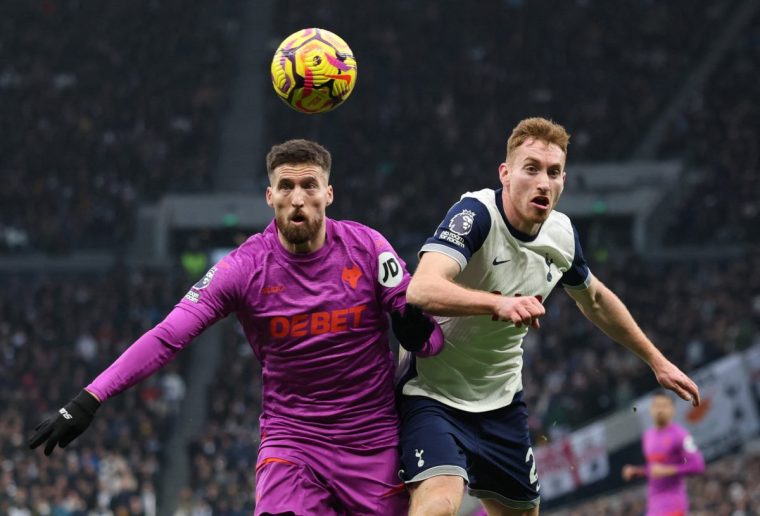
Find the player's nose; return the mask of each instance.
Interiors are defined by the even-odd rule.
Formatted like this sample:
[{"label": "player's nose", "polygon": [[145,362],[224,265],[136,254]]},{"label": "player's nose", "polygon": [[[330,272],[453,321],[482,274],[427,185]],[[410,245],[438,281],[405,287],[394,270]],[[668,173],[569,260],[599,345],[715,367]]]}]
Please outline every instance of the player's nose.
[{"label": "player's nose", "polygon": [[291,197],[291,202],[292,206],[297,207],[302,207],[304,204],[304,195],[296,189]]}]

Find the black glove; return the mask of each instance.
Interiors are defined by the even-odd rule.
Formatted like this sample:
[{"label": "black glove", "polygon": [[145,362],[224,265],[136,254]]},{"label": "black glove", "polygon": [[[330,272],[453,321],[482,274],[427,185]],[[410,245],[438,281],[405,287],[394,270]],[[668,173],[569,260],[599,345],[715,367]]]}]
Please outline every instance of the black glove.
[{"label": "black glove", "polygon": [[44,455],[49,456],[58,443],[62,449],[87,429],[93,418],[95,412],[100,405],[99,401],[87,391],[83,390],[60,410],[55,417],[48,418],[37,426],[34,434],[29,440],[29,448],[34,449],[45,441]]},{"label": "black glove", "polygon": [[431,335],[434,329],[434,324],[428,317],[424,315],[421,309],[415,305],[406,303],[403,316],[399,310],[395,310],[391,313],[392,327],[393,332],[401,345],[407,350],[411,352],[417,352],[421,350]]}]

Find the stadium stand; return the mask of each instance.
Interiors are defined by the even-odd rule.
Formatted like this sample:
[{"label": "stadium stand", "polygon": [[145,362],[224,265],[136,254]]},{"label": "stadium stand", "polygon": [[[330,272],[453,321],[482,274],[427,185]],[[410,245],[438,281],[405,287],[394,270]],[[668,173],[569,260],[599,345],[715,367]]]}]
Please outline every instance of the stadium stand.
[{"label": "stadium stand", "polygon": [[0,171],[4,184],[0,196],[0,253],[31,251],[60,252],[127,244],[132,233],[136,205],[155,198],[167,191],[199,191],[209,186],[209,171],[218,130],[218,111],[224,104],[226,81],[230,73],[230,60],[224,37],[224,12],[212,1],[195,2],[191,10],[178,0],[97,3],[56,1],[30,2],[16,0],[4,3],[0,26],[0,109]]},{"label": "stadium stand", "polygon": [[261,404],[260,366],[245,338],[237,328],[227,327],[225,333],[224,351],[214,383],[211,388],[214,393],[209,402],[209,423],[205,432],[193,440],[189,447],[193,469],[192,481],[187,492],[191,494],[186,501],[189,507],[209,507],[213,512],[233,516],[241,516],[252,512],[254,501],[254,477],[259,440],[259,411]]},{"label": "stadium stand", "polygon": [[[694,9],[691,1],[613,3],[595,0],[565,2],[512,0],[479,2],[477,10],[458,2],[401,2],[361,6],[334,0],[322,2],[317,10],[302,0],[277,3],[272,51],[281,37],[306,26],[322,26],[340,34],[350,43],[358,61],[358,86],[351,98],[351,109],[340,108],[329,117],[310,117],[288,112],[273,95],[269,102],[270,144],[297,135],[322,140],[335,155],[336,200],[333,217],[356,219],[383,230],[398,248],[417,248],[443,216],[442,208],[455,202],[461,192],[497,184],[496,169],[504,154],[506,138],[516,121],[526,116],[549,116],[567,126],[572,134],[569,162],[623,158],[710,42],[701,35],[724,22],[736,1],[711,2],[706,9]],[[532,30],[540,21],[544,30]],[[358,130],[370,124],[373,130]]]},{"label": "stadium stand", "polygon": [[660,152],[667,156],[686,156],[692,169],[697,172],[694,186],[679,207],[666,232],[669,241],[678,244],[696,244],[729,245],[760,242],[760,188],[756,179],[760,171],[760,112],[757,101],[760,96],[760,88],[756,79],[760,73],[760,16],[756,16],[747,29],[736,41],[730,53],[709,79],[705,88],[691,97],[688,109],[673,122]]},{"label": "stadium stand", "polygon": [[90,430],[71,448],[55,450],[50,457],[43,456],[41,448],[32,453],[26,446],[26,439],[43,414],[50,414],[70,399],[139,335],[157,323],[179,297],[179,286],[164,272],[122,270],[103,275],[21,278],[6,280],[0,302],[0,445],[3,469],[0,478],[0,514],[97,514],[155,514],[162,449],[170,432],[182,393],[182,358],[139,386],[111,400],[100,408]]}]

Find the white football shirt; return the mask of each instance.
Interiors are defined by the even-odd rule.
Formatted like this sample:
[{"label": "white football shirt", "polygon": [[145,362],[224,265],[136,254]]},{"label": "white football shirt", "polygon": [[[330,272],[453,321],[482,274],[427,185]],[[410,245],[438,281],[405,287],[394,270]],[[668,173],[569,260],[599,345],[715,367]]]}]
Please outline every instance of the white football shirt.
[{"label": "white football shirt", "polygon": [[[586,289],[592,277],[582,253],[576,230],[566,215],[554,210],[535,236],[521,233],[509,224],[504,213],[501,198],[502,190],[485,189],[475,192],[468,192],[451,208],[433,236],[422,247],[420,253],[437,252],[445,254],[459,263],[461,271],[454,281],[469,288],[500,293],[506,296],[539,296],[544,301],[558,282],[570,289]],[[522,390],[522,340],[529,329],[524,326],[519,328],[510,322],[494,321],[490,315],[458,317],[437,317],[445,336],[444,350],[434,357],[422,358],[402,353],[399,374],[403,394],[428,396],[456,409],[472,412],[484,412],[509,405],[516,393]]]}]

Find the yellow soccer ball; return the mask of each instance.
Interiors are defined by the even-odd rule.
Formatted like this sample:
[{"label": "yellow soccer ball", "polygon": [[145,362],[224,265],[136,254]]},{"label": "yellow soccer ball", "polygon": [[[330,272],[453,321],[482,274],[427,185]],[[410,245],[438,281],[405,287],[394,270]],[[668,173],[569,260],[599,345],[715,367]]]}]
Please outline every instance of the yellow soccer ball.
[{"label": "yellow soccer ball", "polygon": [[352,51],[343,39],[331,32],[317,28],[308,28],[296,32],[287,37],[280,45],[274,55],[271,66],[271,78],[274,89],[280,98],[293,109],[308,114],[327,112],[342,104],[352,92],[357,78],[357,64]]}]

